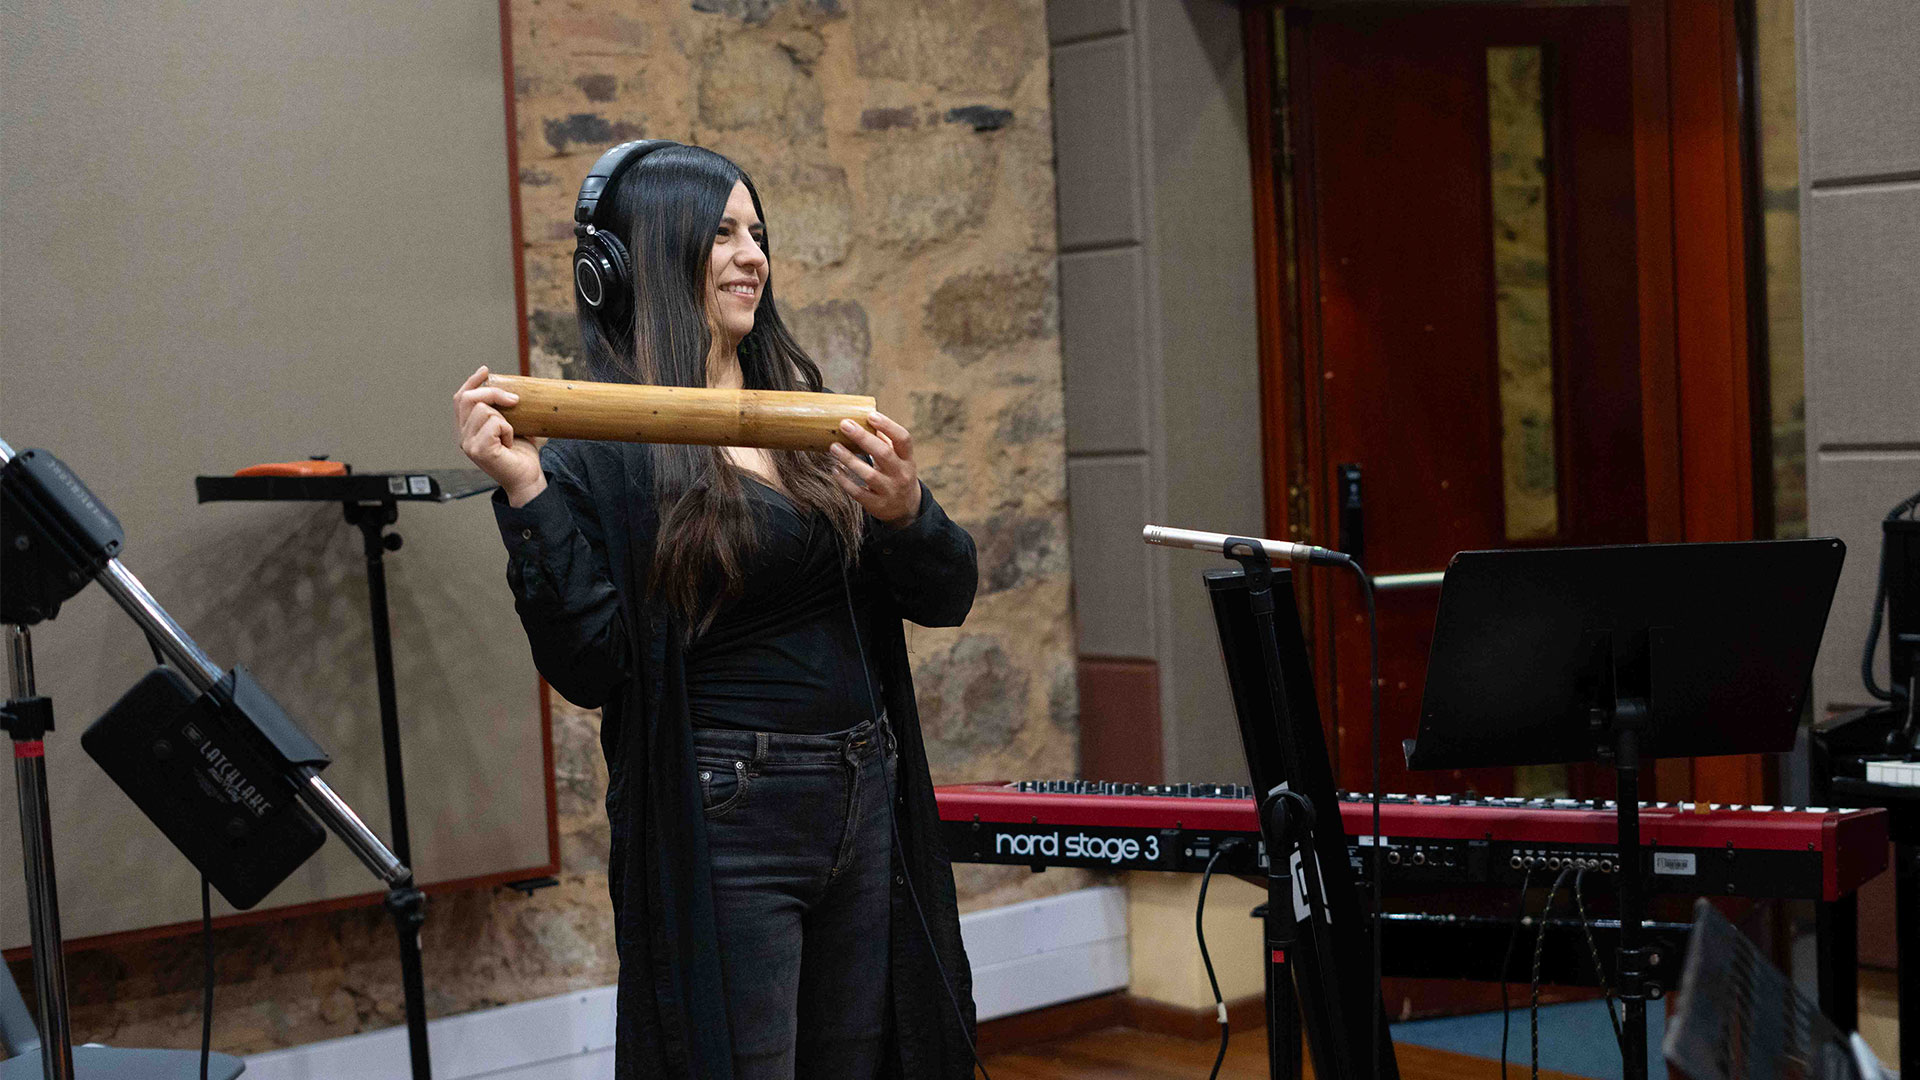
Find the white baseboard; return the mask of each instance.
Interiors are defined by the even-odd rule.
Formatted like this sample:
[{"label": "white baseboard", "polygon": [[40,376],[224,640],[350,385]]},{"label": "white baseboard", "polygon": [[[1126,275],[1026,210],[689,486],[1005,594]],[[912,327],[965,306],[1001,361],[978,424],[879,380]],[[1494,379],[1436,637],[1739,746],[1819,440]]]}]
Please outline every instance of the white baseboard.
[{"label": "white baseboard", "polygon": [[[987,1020],[1127,987],[1129,979],[1125,890],[1103,886],[964,915],[960,924],[971,962],[978,1018]],[[429,1023],[429,1048],[437,1080],[606,1080],[612,1076],[616,988],[609,986],[438,1019]],[[248,1080],[409,1080],[408,1040],[403,1026],[259,1054],[246,1059]]]},{"label": "white baseboard", "polygon": [[[440,1080],[596,1080],[613,1076],[615,988],[609,986],[433,1020],[428,1026],[433,1075]],[[404,1025],[270,1052],[246,1058],[246,1080],[409,1080],[409,1041]]]},{"label": "white baseboard", "polygon": [[1110,886],[1080,890],[962,916],[961,926],[973,974],[978,1019],[987,1020],[1125,988],[1130,980],[1126,894],[1124,888]]}]

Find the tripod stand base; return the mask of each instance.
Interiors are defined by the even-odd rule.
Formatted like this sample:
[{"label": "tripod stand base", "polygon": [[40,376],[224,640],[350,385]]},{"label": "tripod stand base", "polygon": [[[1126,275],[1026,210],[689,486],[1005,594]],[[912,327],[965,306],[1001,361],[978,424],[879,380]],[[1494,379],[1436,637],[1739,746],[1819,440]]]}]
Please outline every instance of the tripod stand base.
[{"label": "tripod stand base", "polygon": [[[199,1052],[190,1050],[128,1049],[101,1046],[75,1046],[73,1052],[76,1080],[196,1080],[199,1076]],[[42,1080],[44,1073],[40,1050],[36,1048],[18,1057],[0,1061],[0,1080]],[[246,1070],[242,1059],[214,1052],[209,1059],[208,1080],[232,1080]]]}]

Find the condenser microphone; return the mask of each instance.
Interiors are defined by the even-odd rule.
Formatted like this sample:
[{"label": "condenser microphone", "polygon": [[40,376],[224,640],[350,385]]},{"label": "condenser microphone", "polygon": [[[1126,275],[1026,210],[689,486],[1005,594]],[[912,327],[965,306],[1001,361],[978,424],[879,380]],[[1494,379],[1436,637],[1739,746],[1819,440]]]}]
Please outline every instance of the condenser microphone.
[{"label": "condenser microphone", "polygon": [[1274,563],[1303,562],[1325,565],[1350,564],[1350,557],[1342,552],[1319,546],[1245,536],[1237,536],[1155,525],[1145,525],[1142,537],[1147,544],[1181,548],[1232,556],[1235,548],[1244,550],[1254,544]]}]

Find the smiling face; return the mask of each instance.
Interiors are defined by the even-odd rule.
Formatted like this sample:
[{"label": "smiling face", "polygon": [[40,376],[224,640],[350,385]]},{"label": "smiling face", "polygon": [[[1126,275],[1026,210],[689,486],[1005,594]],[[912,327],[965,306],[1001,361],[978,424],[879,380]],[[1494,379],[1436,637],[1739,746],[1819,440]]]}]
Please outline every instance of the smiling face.
[{"label": "smiling face", "polygon": [[708,273],[708,304],[729,351],[754,328],[756,310],[765,290],[769,267],[765,250],[766,234],[746,185],[736,181],[715,234]]}]

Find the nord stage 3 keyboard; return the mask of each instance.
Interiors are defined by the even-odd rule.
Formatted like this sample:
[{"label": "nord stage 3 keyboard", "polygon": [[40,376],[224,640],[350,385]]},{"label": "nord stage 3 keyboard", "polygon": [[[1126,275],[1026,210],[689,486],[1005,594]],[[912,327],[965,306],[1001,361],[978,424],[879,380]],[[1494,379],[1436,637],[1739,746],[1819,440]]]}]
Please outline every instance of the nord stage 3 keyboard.
[{"label": "nord stage 3 keyboard", "polygon": [[[1253,843],[1221,860],[1218,872],[1256,875],[1266,868],[1252,791],[1240,785],[1138,785],[1077,779],[945,786],[935,789],[948,852],[955,862],[1199,872],[1222,842],[1237,837]],[[1840,900],[1887,867],[1888,827],[1884,810],[1649,802],[1640,811],[1644,881],[1653,893]],[[1518,886],[1528,874],[1535,884],[1547,884],[1566,865],[1605,875],[1617,870],[1616,819],[1612,801],[1387,795],[1380,806],[1387,883],[1396,887]],[[1355,877],[1369,881],[1372,814],[1366,795],[1342,794],[1341,810]]]}]

